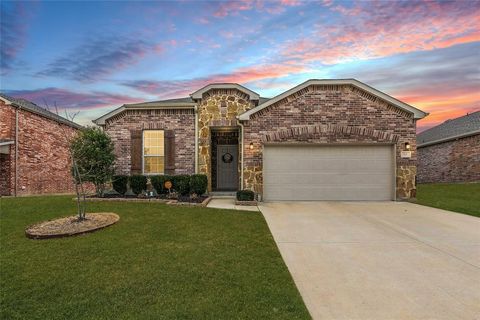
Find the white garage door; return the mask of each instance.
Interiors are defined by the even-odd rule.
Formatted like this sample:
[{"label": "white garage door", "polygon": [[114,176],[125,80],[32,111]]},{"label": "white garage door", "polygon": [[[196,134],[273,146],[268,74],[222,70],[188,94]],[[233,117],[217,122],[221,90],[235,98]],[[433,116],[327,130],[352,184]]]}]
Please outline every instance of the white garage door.
[{"label": "white garage door", "polygon": [[337,145],[317,146],[268,145],[264,147],[263,159],[264,201],[283,200],[393,200],[394,174],[393,147],[388,145],[373,145],[341,146]]}]

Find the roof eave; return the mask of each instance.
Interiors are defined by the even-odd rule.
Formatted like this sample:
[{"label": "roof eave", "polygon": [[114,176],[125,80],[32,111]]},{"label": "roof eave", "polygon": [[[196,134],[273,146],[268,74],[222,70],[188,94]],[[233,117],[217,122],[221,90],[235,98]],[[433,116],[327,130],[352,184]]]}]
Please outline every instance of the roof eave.
[{"label": "roof eave", "polygon": [[105,121],[118,114],[126,110],[146,110],[153,109],[151,110],[160,109],[188,109],[196,107],[196,103],[162,103],[150,104],[146,103],[144,104],[140,103],[138,104],[125,104],[94,120],[92,120],[93,123],[100,126],[105,126]]},{"label": "roof eave", "polygon": [[9,140],[7,141],[0,141],[0,146],[10,145],[15,143],[15,141],[13,140]]}]

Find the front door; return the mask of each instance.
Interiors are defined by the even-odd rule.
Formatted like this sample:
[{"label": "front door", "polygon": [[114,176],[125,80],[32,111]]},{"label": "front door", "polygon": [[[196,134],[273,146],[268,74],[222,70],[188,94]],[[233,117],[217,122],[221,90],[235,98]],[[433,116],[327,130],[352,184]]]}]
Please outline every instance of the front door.
[{"label": "front door", "polygon": [[238,145],[217,145],[217,190],[237,190],[238,186]]}]

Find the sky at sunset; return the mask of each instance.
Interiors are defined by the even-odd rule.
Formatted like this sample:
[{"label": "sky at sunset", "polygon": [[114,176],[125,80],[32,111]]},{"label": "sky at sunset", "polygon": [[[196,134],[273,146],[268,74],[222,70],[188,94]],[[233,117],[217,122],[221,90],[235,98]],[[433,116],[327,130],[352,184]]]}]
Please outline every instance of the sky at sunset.
[{"label": "sky at sunset", "polygon": [[122,104],[186,96],[210,82],[237,82],[267,97],[272,97],[308,79],[355,78],[431,114],[417,123],[420,131],[449,119],[480,109],[480,1],[314,1],[279,0],[275,1],[201,1],[153,2],[127,1],[81,2],[1,1],[1,91],[13,96],[26,98],[42,106],[55,104],[71,111],[80,111],[76,121],[85,124]]}]

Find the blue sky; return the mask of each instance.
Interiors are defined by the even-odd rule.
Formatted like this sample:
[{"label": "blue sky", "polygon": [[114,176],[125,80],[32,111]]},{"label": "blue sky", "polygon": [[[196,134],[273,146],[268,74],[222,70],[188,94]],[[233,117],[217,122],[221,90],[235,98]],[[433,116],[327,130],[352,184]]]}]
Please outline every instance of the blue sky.
[{"label": "blue sky", "polygon": [[11,95],[23,97],[43,106],[57,104],[60,108],[80,112],[76,121],[85,124],[121,104],[185,96],[209,82],[238,82],[267,97],[272,97],[310,78],[356,78],[430,113],[418,126],[423,129],[457,116],[480,109],[480,1],[395,1],[303,1],[293,0],[271,1],[242,0],[238,1],[103,1],[63,1],[1,2],[1,91]]}]

